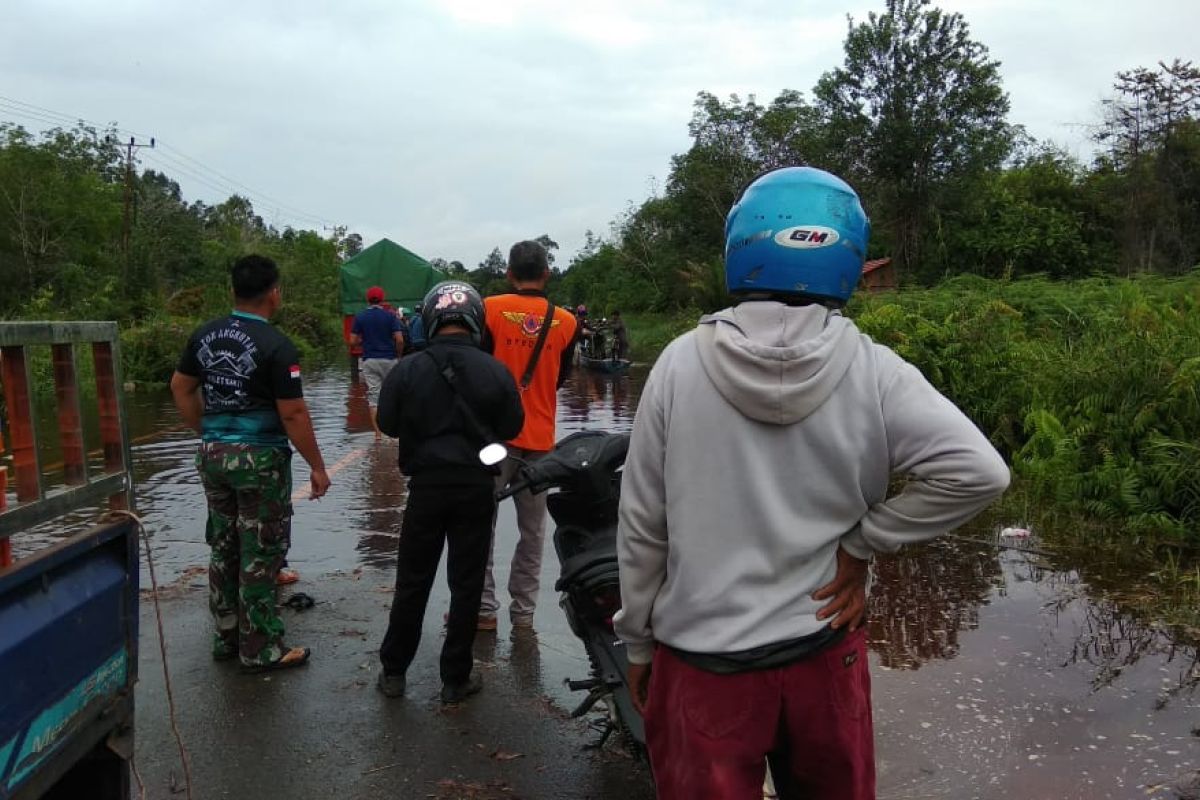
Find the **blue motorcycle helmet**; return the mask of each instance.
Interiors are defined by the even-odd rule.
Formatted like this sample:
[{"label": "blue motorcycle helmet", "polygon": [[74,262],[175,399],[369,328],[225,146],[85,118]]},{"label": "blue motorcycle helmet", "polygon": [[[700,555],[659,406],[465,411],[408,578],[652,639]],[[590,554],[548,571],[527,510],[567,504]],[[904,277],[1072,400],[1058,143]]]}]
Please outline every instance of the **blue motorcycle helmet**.
[{"label": "blue motorcycle helmet", "polygon": [[871,225],[855,191],[845,181],[826,171],[811,167],[785,167],[766,173],[747,186],[727,216],[725,228],[725,265],[727,290],[736,297],[755,295],[778,299],[804,299],[842,307],[849,299],[861,277]]}]

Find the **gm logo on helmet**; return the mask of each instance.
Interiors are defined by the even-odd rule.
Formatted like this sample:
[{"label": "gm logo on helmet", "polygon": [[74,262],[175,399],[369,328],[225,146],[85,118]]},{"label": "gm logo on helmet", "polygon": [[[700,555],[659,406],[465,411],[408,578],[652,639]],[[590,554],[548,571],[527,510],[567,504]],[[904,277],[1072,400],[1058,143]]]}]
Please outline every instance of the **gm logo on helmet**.
[{"label": "gm logo on helmet", "polygon": [[784,229],[775,234],[774,241],[779,245],[790,248],[803,249],[821,248],[835,244],[840,238],[836,230],[825,226],[813,225],[795,226]]}]

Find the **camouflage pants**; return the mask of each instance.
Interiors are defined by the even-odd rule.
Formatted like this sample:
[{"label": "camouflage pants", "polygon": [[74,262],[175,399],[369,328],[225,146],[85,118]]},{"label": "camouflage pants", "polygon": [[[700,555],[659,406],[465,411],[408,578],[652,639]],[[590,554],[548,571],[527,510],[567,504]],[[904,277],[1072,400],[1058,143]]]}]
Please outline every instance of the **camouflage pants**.
[{"label": "camouflage pants", "polygon": [[291,449],[224,443],[203,443],[195,461],[205,490],[208,508],[206,540],[212,550],[209,570],[210,606],[216,625],[213,655],[218,658],[239,655],[243,665],[265,664],[279,659],[285,651],[282,642],[284,627],[277,608],[276,578],[290,545],[291,503]]}]

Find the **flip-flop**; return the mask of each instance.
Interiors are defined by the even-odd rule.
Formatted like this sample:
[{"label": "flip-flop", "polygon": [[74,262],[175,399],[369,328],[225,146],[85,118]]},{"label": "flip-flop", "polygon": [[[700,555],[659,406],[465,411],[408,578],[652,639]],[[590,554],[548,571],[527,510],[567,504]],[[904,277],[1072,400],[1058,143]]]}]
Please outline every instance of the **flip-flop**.
[{"label": "flip-flop", "polygon": [[296,570],[284,567],[280,569],[277,575],[276,584],[280,586],[294,584],[300,580],[300,574]]},{"label": "flip-flop", "polygon": [[297,611],[304,611],[310,609],[317,603],[311,596],[303,592],[295,592],[288,597],[282,604],[282,605]]},{"label": "flip-flop", "polygon": [[241,672],[247,674],[254,674],[295,668],[307,664],[311,655],[311,649],[306,647],[292,647],[280,659],[266,664],[242,665]]}]

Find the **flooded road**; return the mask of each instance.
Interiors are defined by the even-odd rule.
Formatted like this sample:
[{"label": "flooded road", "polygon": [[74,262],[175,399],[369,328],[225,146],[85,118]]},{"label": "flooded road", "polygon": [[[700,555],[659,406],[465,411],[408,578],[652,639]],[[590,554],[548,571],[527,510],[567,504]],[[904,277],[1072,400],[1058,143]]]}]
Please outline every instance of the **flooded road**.
[{"label": "flooded road", "polygon": [[[1200,767],[1200,719],[1194,688],[1200,677],[1195,648],[1175,644],[1167,632],[1140,623],[1090,592],[1077,573],[1052,569],[1041,557],[949,538],[876,563],[869,634],[871,638],[880,798],[1102,798],[1175,797],[1165,785]],[[384,601],[392,581],[405,493],[393,444],[373,442],[363,392],[340,370],[330,369],[307,380],[306,389],[325,460],[335,471],[331,493],[320,502],[297,499],[290,564],[304,576],[299,588],[321,601],[325,592],[360,592],[366,598]],[[159,581],[185,585],[202,583],[207,554],[203,533],[204,503],[192,462],[195,446],[165,394],[135,395],[130,406],[140,508],[151,534]],[[559,610],[552,588],[558,566],[548,546],[536,623],[539,634],[533,659],[516,652],[503,617],[486,659],[520,661],[515,676],[524,695],[547,698],[556,709],[572,708],[576,700],[562,682],[587,675],[587,660]],[[559,436],[585,428],[629,430],[645,371],[630,375],[614,377],[577,371],[561,392]],[[512,504],[501,506],[497,545],[497,584],[503,587],[516,533]],[[432,638],[449,600],[441,577],[430,604],[426,638]],[[1002,520],[982,522],[967,534],[989,540]],[[45,539],[34,532],[13,539],[18,554]],[[295,473],[298,495],[307,483],[307,466],[297,457]],[[189,600],[203,610],[204,593],[192,592]],[[382,625],[386,612],[380,605],[371,621]],[[420,667],[434,681],[435,664]],[[378,643],[363,636],[364,653]]]}]

